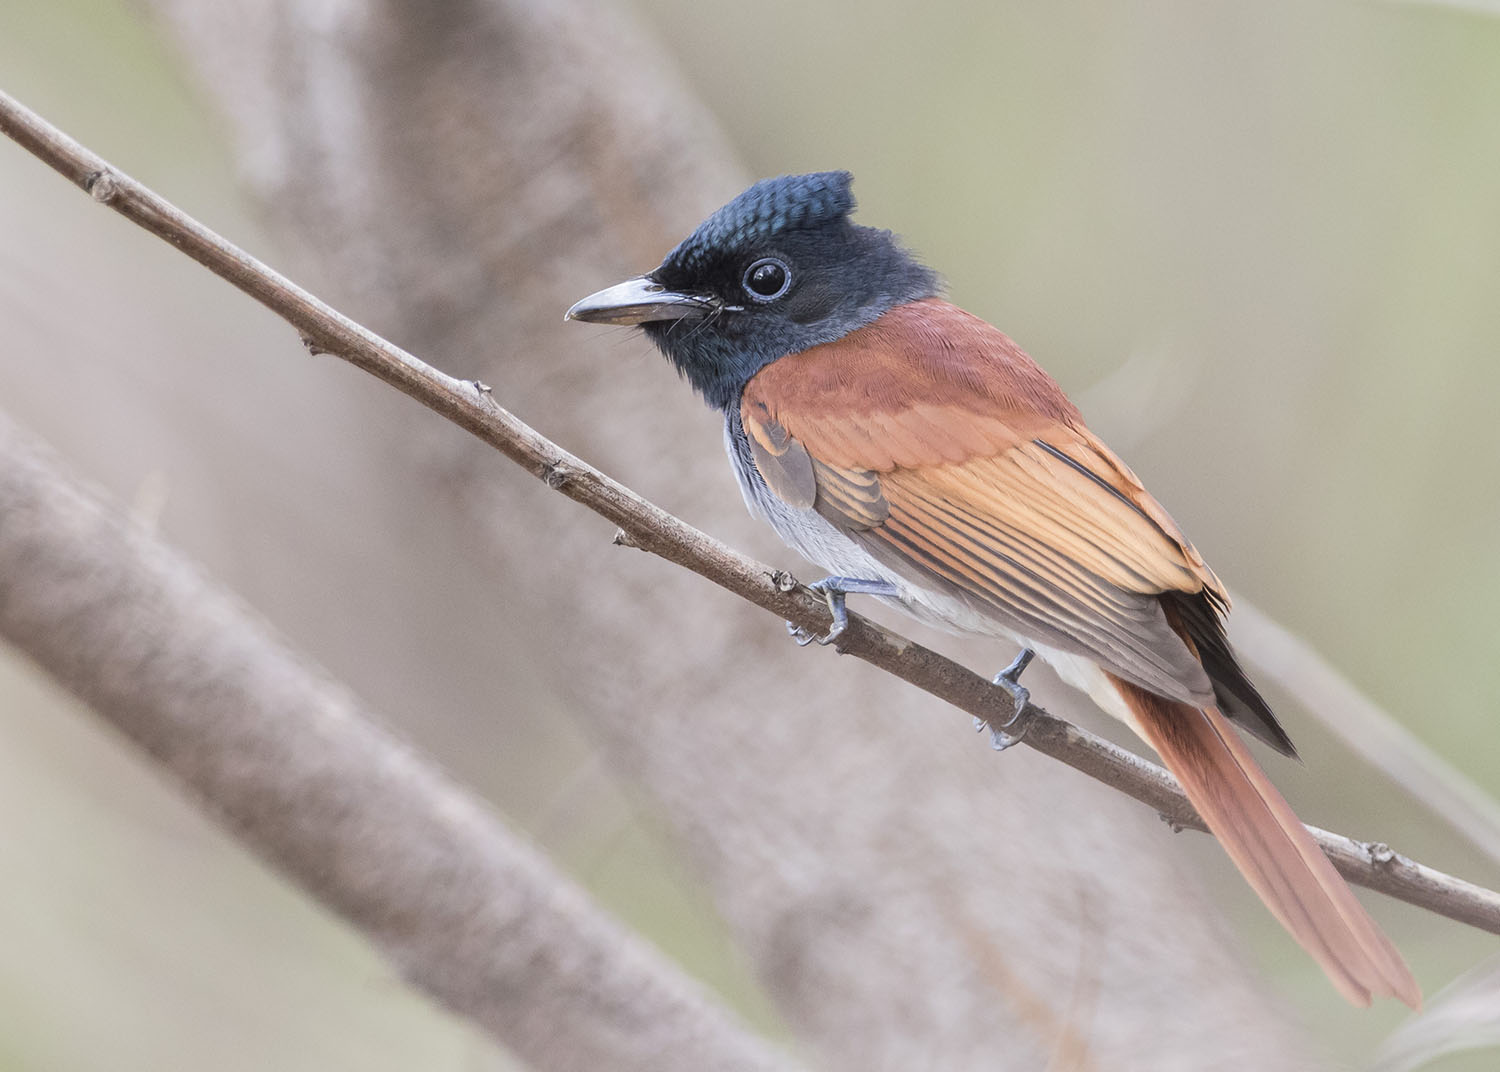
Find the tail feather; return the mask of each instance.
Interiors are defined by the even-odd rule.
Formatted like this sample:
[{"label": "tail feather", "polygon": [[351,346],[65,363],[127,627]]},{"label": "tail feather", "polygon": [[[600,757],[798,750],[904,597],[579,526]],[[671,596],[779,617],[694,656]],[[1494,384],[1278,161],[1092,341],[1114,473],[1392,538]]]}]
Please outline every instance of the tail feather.
[{"label": "tail feather", "polygon": [[1216,708],[1199,709],[1163,698],[1110,675],[1112,681],[1135,718],[1137,728],[1178,779],[1186,795],[1251,886],[1286,929],[1323,968],[1336,987],[1355,1005],[1368,1006],[1373,996],[1395,996],[1413,1008],[1420,1008],[1421,993],[1402,957],[1371,918],[1256,762],[1224,716]]}]

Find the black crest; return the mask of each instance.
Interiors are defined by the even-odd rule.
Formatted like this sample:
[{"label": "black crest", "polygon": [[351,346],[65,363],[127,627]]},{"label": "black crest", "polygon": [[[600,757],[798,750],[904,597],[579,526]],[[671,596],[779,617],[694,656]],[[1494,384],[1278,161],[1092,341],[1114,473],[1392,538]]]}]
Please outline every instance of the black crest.
[{"label": "black crest", "polygon": [[810,230],[846,219],[856,206],[852,191],[852,175],[845,170],[784,176],[759,181],[713,214],[666,256],[661,271],[673,275],[695,276],[718,258],[759,245],[774,236],[793,231]]}]

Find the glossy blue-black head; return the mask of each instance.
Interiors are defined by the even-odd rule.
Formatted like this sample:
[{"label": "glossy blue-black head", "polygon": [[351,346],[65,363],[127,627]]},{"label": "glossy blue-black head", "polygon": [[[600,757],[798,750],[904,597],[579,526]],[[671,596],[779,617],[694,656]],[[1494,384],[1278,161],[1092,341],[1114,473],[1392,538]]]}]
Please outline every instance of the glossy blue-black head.
[{"label": "glossy blue-black head", "polygon": [[639,325],[711,405],[721,409],[734,405],[748,380],[773,360],[838,338],[869,323],[894,306],[936,294],[937,278],[902,248],[891,233],[853,224],[852,176],[844,171],[763,179],[699,224],[652,272],[585,298],[568,311],[568,318],[594,322]]}]

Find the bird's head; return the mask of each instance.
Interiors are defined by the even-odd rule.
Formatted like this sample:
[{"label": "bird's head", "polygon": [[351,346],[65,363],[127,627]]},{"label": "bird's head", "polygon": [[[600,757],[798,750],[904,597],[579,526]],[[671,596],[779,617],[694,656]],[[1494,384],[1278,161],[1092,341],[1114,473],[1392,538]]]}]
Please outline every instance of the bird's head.
[{"label": "bird's head", "polygon": [[936,276],[905,251],[890,232],[852,224],[852,176],[845,171],[770,178],[756,183],[704,221],[651,272],[589,296],[568,310],[567,319],[640,326],[709,403],[720,410],[735,404],[749,378],[776,359],[836,339],[871,322],[895,305],[934,295],[938,288]]}]

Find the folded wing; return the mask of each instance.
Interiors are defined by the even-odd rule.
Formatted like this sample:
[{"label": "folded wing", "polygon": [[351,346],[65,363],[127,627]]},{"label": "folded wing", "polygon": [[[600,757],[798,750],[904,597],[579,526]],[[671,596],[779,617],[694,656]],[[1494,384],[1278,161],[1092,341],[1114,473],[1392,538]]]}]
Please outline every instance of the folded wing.
[{"label": "folded wing", "polygon": [[[1216,702],[1214,681],[1166,620],[1160,599],[1165,592],[1223,607],[1228,602],[1212,571],[1127,467],[1090,433],[1056,384],[1001,332],[950,304],[933,299],[900,306],[843,339],[773,363],[751,380],[742,397],[741,415],[758,469],[774,492],[795,506],[809,503],[883,562],[917,583],[940,585],[982,605],[1027,638],[1093,658],[1116,675],[1161,695],[1201,706]],[[1216,609],[1203,618],[1216,628]]]}]

